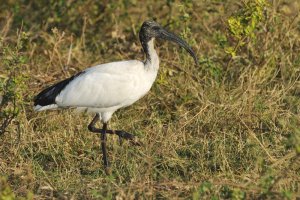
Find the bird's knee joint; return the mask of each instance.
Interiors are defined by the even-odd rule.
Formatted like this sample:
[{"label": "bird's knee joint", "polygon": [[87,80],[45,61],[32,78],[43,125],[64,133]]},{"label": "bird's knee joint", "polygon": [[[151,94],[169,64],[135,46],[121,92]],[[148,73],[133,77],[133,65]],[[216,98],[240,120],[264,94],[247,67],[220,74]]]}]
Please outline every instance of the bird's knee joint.
[{"label": "bird's knee joint", "polygon": [[92,132],[96,132],[96,128],[94,126],[90,125],[88,125],[88,130]]}]

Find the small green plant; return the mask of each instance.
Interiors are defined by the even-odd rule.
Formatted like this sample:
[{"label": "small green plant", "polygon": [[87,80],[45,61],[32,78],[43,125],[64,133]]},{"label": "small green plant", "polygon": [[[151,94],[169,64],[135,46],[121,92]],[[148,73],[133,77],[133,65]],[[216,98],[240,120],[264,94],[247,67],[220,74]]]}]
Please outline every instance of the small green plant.
[{"label": "small green plant", "polygon": [[15,199],[15,195],[8,183],[6,178],[4,177],[0,177],[0,200],[13,200]]},{"label": "small green plant", "polygon": [[220,192],[221,192],[220,194],[223,200],[224,199],[228,199],[241,200],[246,198],[246,193],[240,189],[238,188],[231,189],[231,187],[230,189],[227,185],[223,185],[225,186],[222,186],[222,188]]},{"label": "small green plant", "polygon": [[271,194],[271,190],[275,182],[275,177],[271,169],[267,172],[267,174],[262,177],[261,180],[260,186],[262,189],[262,195],[264,195]]},{"label": "small green plant", "polygon": [[19,114],[21,105],[23,101],[23,96],[22,94],[25,88],[25,76],[22,72],[23,67],[26,62],[26,57],[22,55],[21,51],[27,38],[27,33],[23,32],[18,35],[17,42],[14,47],[6,44],[0,37],[0,60],[2,60],[0,65],[3,70],[0,76],[0,135],[4,133],[9,125],[11,124],[12,120],[16,118]]},{"label": "small green plant", "polygon": [[280,120],[280,124],[285,127],[287,127],[291,131],[288,138],[286,142],[286,148],[291,149],[289,148],[294,148],[295,152],[296,152],[296,156],[299,156],[300,154],[300,132],[299,123],[296,117],[292,117],[290,120],[290,121],[288,124],[286,121],[282,120]]},{"label": "small green plant", "polygon": [[227,46],[224,51],[229,54],[233,57],[236,56],[236,53],[240,47],[244,46],[247,43],[245,42],[247,38],[254,39],[256,38],[255,34],[255,30],[258,29],[260,22],[262,22],[264,18],[264,10],[268,3],[264,0],[250,0],[252,1],[244,2],[244,7],[238,11],[238,12],[228,18],[228,27],[230,34],[230,35],[235,41],[235,45],[231,46]]},{"label": "small green plant", "polygon": [[[184,1],[183,3],[179,5],[179,14],[180,12],[179,20],[184,22],[184,28],[181,33],[181,37],[182,37],[189,42],[189,44],[193,46],[197,44],[195,38],[194,38],[191,30],[189,26],[189,22],[190,22],[192,17],[189,11],[192,7],[192,5],[190,1]],[[182,27],[182,23],[180,23],[181,25]]]},{"label": "small green plant", "polygon": [[[212,191],[212,187],[213,187],[212,183],[211,183],[207,181],[203,182],[193,194],[193,200],[201,199],[205,196],[210,196],[210,195]],[[211,199],[216,199],[216,197],[215,196],[211,196]]]},{"label": "small green plant", "polygon": [[218,63],[213,61],[211,58],[207,57],[202,57],[199,59],[199,63],[204,66],[204,68],[213,79],[218,83],[220,83],[223,72],[222,68],[221,67]]}]

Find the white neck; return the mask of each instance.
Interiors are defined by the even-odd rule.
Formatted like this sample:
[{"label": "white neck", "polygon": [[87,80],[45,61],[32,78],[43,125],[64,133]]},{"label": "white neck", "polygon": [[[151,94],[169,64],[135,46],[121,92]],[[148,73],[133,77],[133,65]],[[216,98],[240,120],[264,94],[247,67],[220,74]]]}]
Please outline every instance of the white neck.
[{"label": "white neck", "polygon": [[159,58],[157,54],[155,49],[154,48],[154,38],[152,38],[147,44],[147,50],[146,54],[148,54],[146,58],[145,65],[145,69],[148,70],[153,70],[157,71],[159,67]]}]

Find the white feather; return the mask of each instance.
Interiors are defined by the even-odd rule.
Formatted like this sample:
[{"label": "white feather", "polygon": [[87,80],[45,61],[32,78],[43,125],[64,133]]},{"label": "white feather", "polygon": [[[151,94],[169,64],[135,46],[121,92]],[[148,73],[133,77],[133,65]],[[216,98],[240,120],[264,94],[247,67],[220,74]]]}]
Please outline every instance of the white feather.
[{"label": "white feather", "polygon": [[131,104],[140,98],[148,92],[153,82],[155,77],[147,75],[142,62],[138,61],[124,61],[122,62],[116,62],[93,67],[87,70],[81,75],[69,83],[56,98],[56,102],[58,106],[63,107],[67,106],[76,107],[101,108],[104,111],[121,107]]},{"label": "white feather", "polygon": [[54,104],[50,104],[52,105],[42,106],[38,105],[34,107],[34,110],[37,111],[41,111],[50,109],[54,109],[58,108],[58,105]]},{"label": "white feather", "polygon": [[55,99],[55,104],[44,106],[36,106],[35,109],[39,111],[49,109],[64,107],[75,107],[80,111],[99,113],[102,121],[107,122],[118,108],[129,106],[144,96],[150,89],[157,75],[159,64],[158,57],[154,48],[153,39],[148,43],[151,60],[144,63],[137,60],[114,62],[95,66],[87,69],[81,74],[71,81],[60,93]]}]

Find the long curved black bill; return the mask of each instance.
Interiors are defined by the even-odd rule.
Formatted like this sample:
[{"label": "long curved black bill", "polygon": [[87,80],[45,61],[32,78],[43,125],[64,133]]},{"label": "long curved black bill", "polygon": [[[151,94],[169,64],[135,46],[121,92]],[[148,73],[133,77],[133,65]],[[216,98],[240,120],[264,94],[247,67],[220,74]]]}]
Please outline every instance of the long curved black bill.
[{"label": "long curved black bill", "polygon": [[193,58],[195,62],[196,65],[199,66],[198,59],[195,53],[189,45],[182,39],[173,33],[170,32],[162,28],[161,28],[157,37],[161,39],[168,40],[176,43],[180,46],[184,48]]}]

